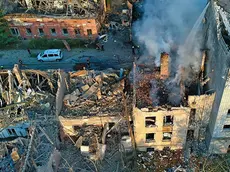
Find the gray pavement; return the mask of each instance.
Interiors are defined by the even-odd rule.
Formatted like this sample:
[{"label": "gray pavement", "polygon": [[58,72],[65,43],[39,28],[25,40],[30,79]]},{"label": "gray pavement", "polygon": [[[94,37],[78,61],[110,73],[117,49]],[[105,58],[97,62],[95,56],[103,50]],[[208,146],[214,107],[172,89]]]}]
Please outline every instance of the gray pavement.
[{"label": "gray pavement", "polygon": [[[58,62],[38,62],[36,57],[31,57],[27,51],[28,50],[0,50],[0,65],[7,69],[12,69],[13,65],[17,63],[20,58],[25,66],[22,68],[31,69],[38,69],[42,70],[51,69],[57,69],[72,70],[75,63],[80,63],[85,62],[89,58],[91,63],[95,63],[98,67],[99,64],[102,68],[111,68],[109,67],[117,68],[124,67],[124,68],[128,67],[132,64],[133,58],[132,54],[131,45],[123,43],[124,42],[116,40],[110,35],[108,42],[104,43],[104,47],[105,51],[102,51],[94,49],[78,49],[80,48],[71,49],[71,51],[63,50],[64,57],[62,61]],[[31,50],[31,54],[37,54],[45,50]]]}]

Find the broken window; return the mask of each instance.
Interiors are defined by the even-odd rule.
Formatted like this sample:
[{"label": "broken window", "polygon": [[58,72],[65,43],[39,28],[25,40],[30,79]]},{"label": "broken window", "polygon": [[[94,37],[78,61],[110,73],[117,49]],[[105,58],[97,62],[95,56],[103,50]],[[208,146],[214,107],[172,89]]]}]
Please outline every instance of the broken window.
[{"label": "broken window", "polygon": [[75,32],[76,36],[79,36],[81,33],[79,28],[78,28],[74,30],[76,31]]},{"label": "broken window", "polygon": [[41,28],[39,28],[38,31],[40,36],[44,36],[44,30]]},{"label": "broken window", "polygon": [[19,30],[16,28],[11,28],[10,30],[12,35],[15,36],[19,36],[20,34],[19,35]]},{"label": "broken window", "polygon": [[32,35],[32,32],[30,28],[26,28],[26,34],[28,35]]},{"label": "broken window", "polygon": [[11,129],[7,129],[8,132],[11,136],[12,134],[12,133]]},{"label": "broken window", "polygon": [[116,124],[114,122],[109,122],[109,129],[110,129]]},{"label": "broken window", "polygon": [[230,125],[225,125],[224,124],[223,129],[230,130]]},{"label": "broken window", "polygon": [[155,126],[156,118],[157,117],[146,117],[145,120],[145,127],[154,127]]},{"label": "broken window", "polygon": [[65,27],[63,30],[62,28],[63,35],[68,35],[68,31]]},{"label": "broken window", "polygon": [[56,36],[56,30],[57,29],[54,28],[50,29],[51,35]]},{"label": "broken window", "polygon": [[164,132],[163,135],[163,141],[170,141],[172,136],[172,132]]},{"label": "broken window", "polygon": [[230,117],[230,109],[228,109],[227,116]]},{"label": "broken window", "polygon": [[147,148],[147,152],[154,152],[156,150],[153,148]]},{"label": "broken window", "polygon": [[87,29],[87,34],[88,36],[92,36],[92,30],[91,29]]},{"label": "broken window", "polygon": [[155,133],[147,133],[146,136],[146,143],[151,142],[155,140],[154,135],[155,137]]},{"label": "broken window", "polygon": [[187,136],[186,140],[189,141],[194,140],[194,130],[188,130],[187,132]]},{"label": "broken window", "polygon": [[173,116],[164,116],[163,123],[163,125],[173,125]]},{"label": "broken window", "polygon": [[165,147],[164,146],[163,151],[170,151],[170,147]]},{"label": "broken window", "polygon": [[13,129],[7,129],[8,133],[11,135],[17,135],[15,130]]},{"label": "broken window", "polygon": [[189,125],[193,124],[195,121],[195,119],[196,109],[191,109],[190,114],[189,121]]},{"label": "broken window", "polygon": [[12,133],[15,135],[17,135],[15,129],[12,129]]}]

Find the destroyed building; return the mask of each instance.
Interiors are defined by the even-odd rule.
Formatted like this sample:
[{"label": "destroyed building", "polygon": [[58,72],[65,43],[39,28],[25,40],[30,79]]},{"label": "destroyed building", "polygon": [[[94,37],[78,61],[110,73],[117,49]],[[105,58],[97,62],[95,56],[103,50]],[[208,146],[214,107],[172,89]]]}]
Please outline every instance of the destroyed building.
[{"label": "destroyed building", "polygon": [[230,14],[229,8],[229,3],[224,0],[213,1],[211,0],[205,16],[204,31],[207,36],[205,43],[207,50],[208,57],[205,66],[206,74],[210,79],[206,86],[206,91],[209,92],[215,91],[215,96],[213,105],[211,111],[210,115],[210,119],[208,125],[206,137],[206,144],[210,153],[221,154],[226,153],[230,151],[230,131],[229,133],[230,125],[230,121],[229,114],[230,110],[229,93],[229,51],[229,43],[230,35],[229,37],[230,29],[230,22],[229,18]]},{"label": "destroyed building", "polygon": [[186,138],[189,118],[190,108],[187,106],[181,107],[168,101],[168,96],[171,96],[168,91],[165,85],[167,79],[170,75],[169,68],[170,70],[170,58],[168,53],[162,53],[161,56],[162,57],[160,69],[148,62],[145,64],[138,64],[134,66],[133,71],[131,75],[133,75],[133,84],[134,99],[133,114],[133,123],[135,140],[137,149],[141,151],[152,150],[162,150],[166,148],[169,148],[173,150],[178,149],[183,149],[186,142]]},{"label": "destroyed building", "polygon": [[100,71],[88,70],[82,70],[75,72],[70,72],[67,78],[65,83],[61,86],[63,90],[67,90],[63,98],[63,102],[64,104],[59,116],[61,126],[60,133],[61,140],[63,141],[71,139],[73,143],[83,154],[88,156],[92,159],[103,159],[106,149],[111,146],[107,141],[111,138],[115,138],[114,133],[118,132],[118,128],[121,135],[120,140],[123,146],[122,150],[128,150],[132,148],[125,117],[124,114],[124,87],[125,82],[122,76],[118,77],[120,71],[110,70]]},{"label": "destroyed building", "polygon": [[22,0],[18,1],[10,0],[10,2],[2,2],[2,7],[9,5],[10,7],[13,6],[11,10],[7,11],[8,7],[6,9],[6,13],[5,18],[9,23],[10,31],[13,36],[21,37],[22,39],[37,38],[43,37],[52,38],[59,38],[63,39],[72,38],[85,38],[89,39],[96,38],[100,29],[105,16],[105,10],[106,8],[104,0],[96,1],[91,0],[89,1],[82,1],[76,0],[72,1],[58,0],[47,1],[43,0]]},{"label": "destroyed building", "polygon": [[[229,152],[230,148],[229,139],[229,113],[230,113],[228,100],[229,96],[229,36],[230,30],[228,4],[223,0],[211,0],[207,5],[207,10],[203,18],[200,32],[204,38],[201,48],[201,60],[198,71],[194,70],[192,66],[184,67],[179,67],[179,75],[176,75],[172,82],[167,82],[167,78],[175,74],[170,73],[170,65],[166,65],[171,61],[167,58],[167,53],[162,53],[160,60],[160,68],[155,67],[149,62],[134,65],[133,76],[135,101],[134,102],[133,118],[134,134],[137,148],[141,150],[161,150],[168,147],[172,149],[179,149],[187,147],[193,148],[198,147],[204,151],[207,147],[209,153],[221,154]],[[188,77],[191,83],[186,83]],[[178,95],[172,95],[173,92]],[[175,85],[172,84],[176,81]]]},{"label": "destroyed building", "polygon": [[[1,70],[0,75],[1,80],[0,83],[1,103],[0,112],[0,120],[1,124],[0,129],[1,151],[0,166],[0,171],[45,171],[52,169],[53,159],[55,153],[57,153],[55,149],[54,144],[51,140],[56,140],[58,132],[54,117],[54,93],[57,91],[56,86],[55,79],[57,79],[57,75],[55,72],[49,73],[36,70],[21,70],[19,65],[15,65],[13,70]],[[52,131],[52,135],[45,132]]]}]

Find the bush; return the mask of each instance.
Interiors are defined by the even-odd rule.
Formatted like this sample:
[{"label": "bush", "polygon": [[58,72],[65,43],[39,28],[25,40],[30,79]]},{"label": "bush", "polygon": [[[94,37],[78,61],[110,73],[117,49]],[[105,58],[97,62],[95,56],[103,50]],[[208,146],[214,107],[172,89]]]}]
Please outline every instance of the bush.
[{"label": "bush", "polygon": [[42,38],[38,38],[40,39],[31,39],[29,42],[28,48],[33,49],[48,49],[59,48],[63,48],[65,47],[62,41],[63,40],[54,39],[50,40],[52,39]]},{"label": "bush", "polygon": [[8,48],[8,47],[13,45],[17,43],[18,41],[19,40],[15,37],[12,37],[9,31],[9,28],[7,20],[5,19],[3,14],[1,10],[0,11],[0,48]]},{"label": "bush", "polygon": [[[62,49],[60,48],[65,48],[65,46],[61,39],[50,39],[44,38],[41,38],[37,39],[32,39],[29,41],[28,48],[33,49],[49,49],[58,48]],[[83,46],[87,43],[83,40],[79,39],[69,39],[65,40],[67,41],[71,49],[72,48],[85,48],[85,46]]]}]

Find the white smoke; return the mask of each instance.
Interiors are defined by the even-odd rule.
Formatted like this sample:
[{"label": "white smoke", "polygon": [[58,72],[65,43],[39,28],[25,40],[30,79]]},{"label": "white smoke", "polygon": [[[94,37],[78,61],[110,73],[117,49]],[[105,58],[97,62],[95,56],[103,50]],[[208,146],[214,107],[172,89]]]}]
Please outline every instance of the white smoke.
[{"label": "white smoke", "polygon": [[199,70],[201,58],[201,50],[202,38],[198,36],[200,26],[206,10],[204,10],[207,0],[145,0],[144,5],[144,14],[141,20],[134,23],[134,35],[138,42],[144,46],[146,50],[145,55],[140,58],[141,61],[145,61],[146,56],[153,56],[155,59],[155,63],[158,67],[160,64],[160,53],[165,52],[171,53],[170,52],[174,46],[179,47],[177,53],[178,54],[171,55],[171,72],[177,73],[176,77],[165,83],[169,91],[169,96],[168,101],[174,104],[178,104],[181,100],[180,93],[180,87],[179,82],[181,79],[182,74],[181,73],[180,67],[185,67],[183,74],[188,81],[191,77],[186,77],[191,75],[191,71],[192,72]]},{"label": "white smoke", "polygon": [[[135,36],[140,43],[144,45],[149,55],[154,56],[155,58],[155,62],[158,66],[160,62],[160,53],[164,51],[168,53],[173,45],[178,45],[183,44],[192,28],[199,15],[200,15],[205,6],[206,0],[145,0],[144,7],[144,14],[142,19],[134,24],[134,30]],[[181,64],[184,61],[180,61]]]}]

